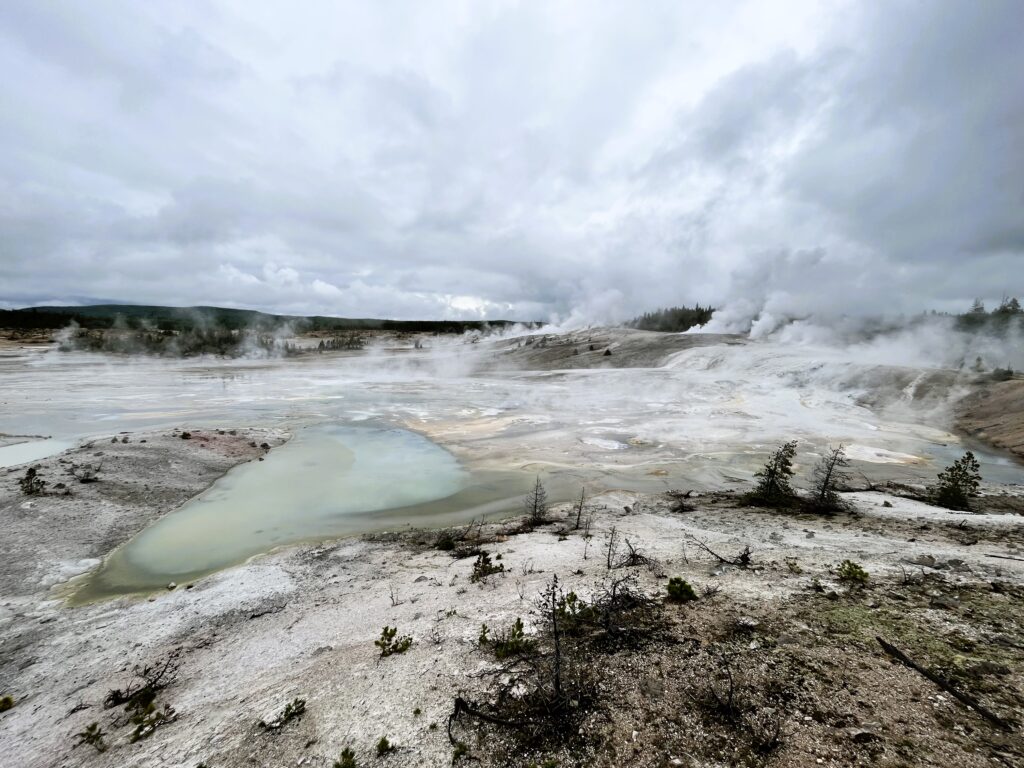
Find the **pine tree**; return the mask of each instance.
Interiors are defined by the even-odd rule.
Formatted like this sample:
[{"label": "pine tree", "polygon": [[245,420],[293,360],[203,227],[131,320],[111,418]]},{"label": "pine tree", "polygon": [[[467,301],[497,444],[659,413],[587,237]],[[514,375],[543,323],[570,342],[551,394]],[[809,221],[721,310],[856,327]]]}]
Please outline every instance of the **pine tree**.
[{"label": "pine tree", "polygon": [[531,492],[527,494],[524,504],[530,525],[535,526],[540,525],[544,523],[547,515],[547,498],[546,491],[538,476],[534,487]]},{"label": "pine tree", "polygon": [[971,497],[976,495],[981,481],[980,466],[971,451],[967,451],[962,457],[938,474],[938,484],[933,490],[934,500],[937,505],[950,509],[965,510],[969,509],[969,502]]},{"label": "pine tree", "polygon": [[814,499],[813,504],[819,511],[836,511],[842,508],[842,502],[836,490],[837,485],[846,479],[843,469],[849,465],[842,444],[833,449],[818,462],[813,472],[814,482]]},{"label": "pine tree", "polygon": [[797,441],[791,441],[784,444],[774,451],[762,469],[755,474],[759,479],[756,489],[752,495],[754,499],[762,503],[774,505],[783,504],[793,499],[795,495],[790,482],[794,472],[792,465],[795,455]]}]

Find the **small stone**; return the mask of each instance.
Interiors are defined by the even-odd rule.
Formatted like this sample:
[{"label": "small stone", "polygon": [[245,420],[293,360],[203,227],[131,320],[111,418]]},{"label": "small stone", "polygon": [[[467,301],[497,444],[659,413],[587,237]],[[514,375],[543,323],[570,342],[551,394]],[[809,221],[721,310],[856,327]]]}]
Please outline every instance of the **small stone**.
[{"label": "small stone", "polygon": [[173,582],[168,583],[167,588],[169,590],[174,590],[177,586],[176,582],[171,581]]},{"label": "small stone", "polygon": [[864,744],[879,741],[881,737],[877,734],[869,730],[857,730],[851,733],[851,738],[855,743]]}]

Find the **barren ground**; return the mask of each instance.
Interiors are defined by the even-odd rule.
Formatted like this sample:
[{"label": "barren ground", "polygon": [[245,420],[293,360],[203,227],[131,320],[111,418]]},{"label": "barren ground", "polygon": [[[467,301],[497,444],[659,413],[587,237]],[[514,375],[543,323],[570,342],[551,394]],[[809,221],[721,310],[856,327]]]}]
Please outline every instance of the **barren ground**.
[{"label": "barren ground", "polygon": [[[73,495],[23,496],[16,483],[24,468],[0,476],[0,521],[5,531],[0,622],[0,695],[12,695],[16,705],[0,716],[0,753],[17,766],[151,767],[330,766],[345,746],[354,749],[358,765],[441,766],[452,764],[453,750],[445,729],[456,696],[486,704],[500,678],[494,654],[477,643],[482,623],[500,631],[522,616],[529,636],[541,627],[533,600],[554,575],[584,599],[624,569],[607,570],[604,551],[611,528],[662,565],[635,569],[639,587],[661,603],[668,576],[683,576],[698,590],[698,601],[665,605],[666,633],[656,640],[589,659],[601,692],[563,745],[519,746],[514,730],[458,719],[453,731],[479,765],[640,766],[695,765],[1020,765],[1024,673],[1024,543],[1018,488],[987,488],[976,515],[954,514],[880,490],[846,494],[856,513],[824,518],[743,507],[734,496],[713,494],[690,500],[690,511],[674,511],[670,497],[612,493],[588,501],[591,539],[573,529],[569,507],[553,509],[550,523],[524,534],[512,523],[474,528],[462,546],[483,548],[506,570],[474,584],[470,579],[474,559],[439,550],[435,532],[416,532],[286,548],[174,590],[69,609],[50,590],[57,581],[89,567],[111,547],[193,495],[236,462],[259,458],[259,443],[280,444],[281,433],[196,431],[190,441],[170,432],[113,436],[38,464],[41,477],[68,485]],[[174,719],[134,744],[122,708],[104,708],[107,691],[130,684],[133,669],[174,655],[180,665],[175,679],[156,698],[174,708]],[[756,751],[749,722],[731,723],[706,706],[708,681],[722,683],[721,654],[728,656],[743,696],[781,723],[781,745],[763,754]],[[1017,730],[1006,734],[880,650],[878,634],[919,663],[954,680]],[[414,639],[408,651],[381,659],[374,644],[385,624]],[[727,557],[750,545],[754,562],[747,568],[724,566],[695,546],[691,535]],[[850,558],[870,573],[866,587],[851,588],[836,581],[836,567]],[[296,697],[306,700],[305,714],[275,731],[260,728]],[[103,459],[100,481],[82,486],[65,473],[70,466]],[[74,745],[78,733],[94,721],[103,729],[107,751]],[[373,746],[384,735],[398,748],[382,758]]]},{"label": "barren ground", "polygon": [[1008,381],[988,383],[978,388],[959,403],[957,410],[957,422],[960,429],[975,437],[1007,450],[1019,457],[1024,457],[1024,379],[1017,378]]}]

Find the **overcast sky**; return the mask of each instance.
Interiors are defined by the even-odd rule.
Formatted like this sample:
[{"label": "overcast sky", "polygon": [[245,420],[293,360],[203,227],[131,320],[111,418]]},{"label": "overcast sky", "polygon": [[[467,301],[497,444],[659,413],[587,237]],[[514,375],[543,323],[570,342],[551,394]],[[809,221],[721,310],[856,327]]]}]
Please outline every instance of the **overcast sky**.
[{"label": "overcast sky", "polygon": [[710,301],[739,312],[886,312],[964,308],[972,298],[1024,292],[1024,11],[1017,0],[902,2],[503,2],[275,1],[138,2],[3,0],[0,17],[0,304],[110,300],[182,305],[209,304],[348,316],[617,320],[660,305]]}]

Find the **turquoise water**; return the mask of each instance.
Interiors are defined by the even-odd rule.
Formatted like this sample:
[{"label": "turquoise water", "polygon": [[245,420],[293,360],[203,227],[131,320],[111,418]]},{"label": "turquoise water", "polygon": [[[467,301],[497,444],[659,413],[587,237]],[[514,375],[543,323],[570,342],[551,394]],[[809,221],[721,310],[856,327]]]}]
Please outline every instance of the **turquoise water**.
[{"label": "turquoise water", "polygon": [[517,510],[534,477],[520,472],[469,472],[448,452],[418,434],[403,429],[362,426],[322,425],[301,430],[292,441],[270,453],[263,462],[251,462],[234,468],[202,494],[148,527],[115,551],[75,595],[75,602],[165,587],[170,581],[184,582],[240,562],[283,545],[406,526],[433,527]]}]

